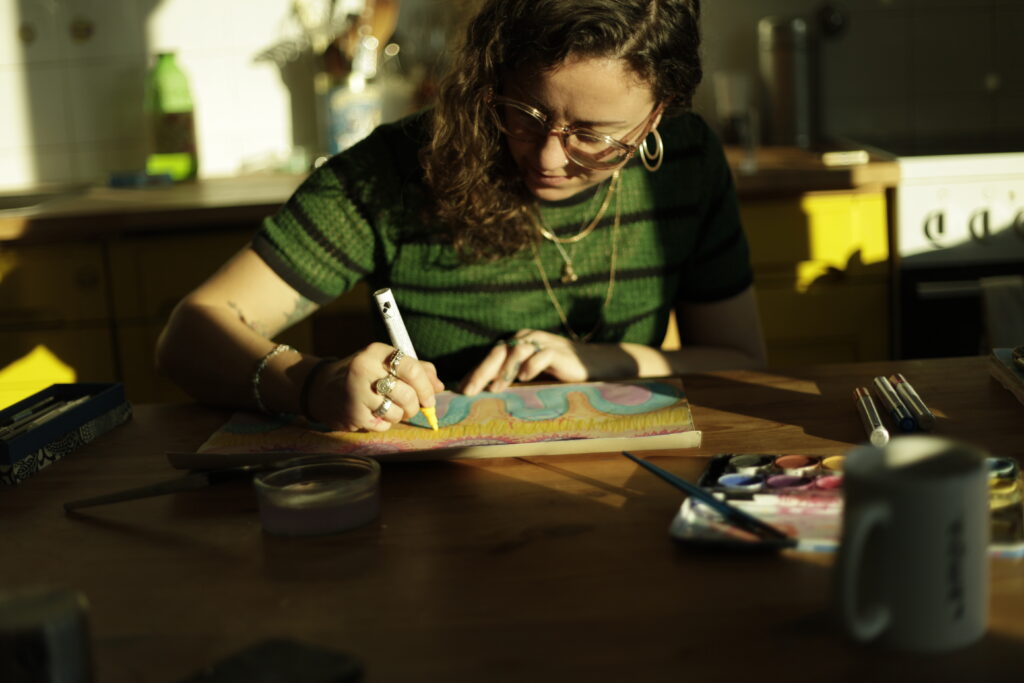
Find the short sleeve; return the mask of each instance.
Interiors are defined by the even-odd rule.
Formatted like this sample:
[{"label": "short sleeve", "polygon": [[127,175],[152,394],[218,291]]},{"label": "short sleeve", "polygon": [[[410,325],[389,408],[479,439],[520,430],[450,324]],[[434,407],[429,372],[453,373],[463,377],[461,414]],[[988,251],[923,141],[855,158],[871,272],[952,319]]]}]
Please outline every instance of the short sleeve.
[{"label": "short sleeve", "polygon": [[409,224],[416,211],[409,199],[423,196],[418,188],[421,173],[416,157],[421,133],[418,119],[379,127],[373,134],[350,149],[333,157],[310,176],[275,214],[265,219],[252,241],[253,250],[284,280],[306,298],[320,304],[329,302],[375,272],[381,271],[395,253],[394,226]]},{"label": "short sleeve", "polygon": [[749,287],[753,281],[748,243],[742,226],[733,178],[721,145],[714,133],[702,122],[704,133],[704,156],[701,175],[703,182],[699,210],[698,234],[695,247],[684,265],[677,298],[678,302],[709,303],[735,296]]}]

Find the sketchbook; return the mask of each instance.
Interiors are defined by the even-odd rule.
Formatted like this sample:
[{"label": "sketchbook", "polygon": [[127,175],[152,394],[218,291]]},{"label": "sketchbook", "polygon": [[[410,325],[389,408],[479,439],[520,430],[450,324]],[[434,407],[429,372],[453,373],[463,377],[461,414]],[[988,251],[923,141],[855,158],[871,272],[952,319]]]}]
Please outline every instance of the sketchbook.
[{"label": "sketchbook", "polygon": [[682,383],[678,378],[662,379],[518,386],[499,393],[482,393],[471,397],[446,391],[437,395],[438,432],[431,430],[421,414],[384,432],[329,431],[298,418],[270,418],[249,413],[236,413],[193,454],[169,454],[172,466],[184,468],[209,468],[268,462],[286,453],[365,455],[388,461],[531,456],[633,450],[699,448],[702,434],[695,427]]}]

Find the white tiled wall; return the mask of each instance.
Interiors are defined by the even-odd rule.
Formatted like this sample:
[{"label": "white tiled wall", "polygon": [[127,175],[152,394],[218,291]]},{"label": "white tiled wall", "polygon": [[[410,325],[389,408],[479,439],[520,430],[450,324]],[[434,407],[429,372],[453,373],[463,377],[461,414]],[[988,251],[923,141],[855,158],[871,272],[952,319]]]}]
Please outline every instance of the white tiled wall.
[{"label": "white tiled wall", "polygon": [[[7,189],[67,181],[103,182],[111,171],[139,169],[144,165],[145,143],[142,103],[145,74],[158,51],[175,50],[193,91],[201,172],[203,176],[228,175],[282,162],[293,148],[293,99],[276,63],[254,59],[271,46],[300,36],[300,28],[291,15],[292,0],[0,0],[0,188]],[[71,27],[75,21],[93,27],[87,40],[73,38]]]}]

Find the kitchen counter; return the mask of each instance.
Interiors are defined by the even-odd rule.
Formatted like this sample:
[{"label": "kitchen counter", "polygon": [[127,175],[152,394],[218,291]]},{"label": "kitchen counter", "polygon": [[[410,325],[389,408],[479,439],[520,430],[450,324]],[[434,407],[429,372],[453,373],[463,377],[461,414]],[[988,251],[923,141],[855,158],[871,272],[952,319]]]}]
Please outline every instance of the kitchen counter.
[{"label": "kitchen counter", "polygon": [[738,147],[726,146],[725,152],[733,171],[739,199],[799,195],[807,192],[830,191],[876,191],[895,186],[899,180],[899,167],[894,158],[871,155],[859,150],[850,150],[855,154],[867,156],[866,162],[827,166],[823,160],[823,153],[791,147],[760,147],[757,152],[757,171],[745,172],[740,169],[744,151]]},{"label": "kitchen counter", "polygon": [[60,241],[109,237],[127,233],[181,231],[194,227],[222,226],[226,228],[247,226],[255,229],[259,221],[285,202],[303,180],[303,175],[276,174],[210,179],[164,187],[126,189],[97,186],[67,193],[26,208],[0,211],[0,241]]},{"label": "kitchen counter", "polygon": [[[112,237],[127,233],[177,231],[214,226],[256,228],[260,220],[286,201],[304,178],[300,175],[278,174],[202,180],[169,187],[134,189],[118,189],[100,186],[78,189],[26,208],[0,210],[0,241],[47,242]],[[791,196],[808,192],[876,190],[895,185],[899,178],[897,164],[892,160],[873,158],[867,163],[834,167],[825,166],[819,153],[788,147],[764,147],[758,150],[758,171],[747,174],[739,170],[742,150],[727,146],[726,153],[733,170],[740,199]]]}]

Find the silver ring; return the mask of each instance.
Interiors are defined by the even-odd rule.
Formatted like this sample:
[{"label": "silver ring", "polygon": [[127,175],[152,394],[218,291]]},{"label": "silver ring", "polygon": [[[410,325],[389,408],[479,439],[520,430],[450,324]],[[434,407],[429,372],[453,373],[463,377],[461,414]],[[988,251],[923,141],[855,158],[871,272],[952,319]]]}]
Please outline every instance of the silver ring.
[{"label": "silver ring", "polygon": [[378,418],[383,418],[386,413],[390,410],[393,405],[393,401],[389,397],[385,397],[383,401],[380,406],[372,411],[372,415]]},{"label": "silver ring", "polygon": [[537,353],[541,351],[545,348],[542,344],[534,339],[524,337],[522,338],[512,338],[504,341],[505,345],[509,348],[513,348],[522,343],[529,343],[535,348],[534,353]]},{"label": "silver ring", "polygon": [[390,375],[394,377],[397,377],[399,363],[407,356],[401,349],[396,349],[388,362],[387,370]]},{"label": "silver ring", "polygon": [[381,396],[388,397],[398,381],[395,377],[389,374],[377,380],[374,384],[375,391]]}]

